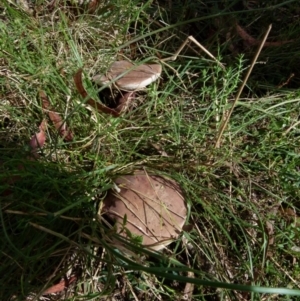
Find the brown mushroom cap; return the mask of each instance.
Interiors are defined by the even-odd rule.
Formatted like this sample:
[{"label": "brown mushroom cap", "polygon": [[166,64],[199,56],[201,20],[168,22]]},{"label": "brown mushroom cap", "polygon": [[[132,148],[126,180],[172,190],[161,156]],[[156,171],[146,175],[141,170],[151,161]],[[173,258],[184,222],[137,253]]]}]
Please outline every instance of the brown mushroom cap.
[{"label": "brown mushroom cap", "polygon": [[112,84],[117,88],[121,90],[130,91],[134,91],[142,89],[153,82],[158,79],[162,71],[161,65],[157,64],[144,64],[136,66],[130,62],[124,60],[113,62],[108,71],[106,75],[98,75],[93,78],[95,82],[101,85],[108,85],[112,81],[113,81],[119,76],[121,77]]},{"label": "brown mushroom cap", "polygon": [[[121,230],[124,224],[124,217],[126,213],[127,220],[125,226],[132,234],[143,237],[143,245],[148,247],[153,250],[160,250],[169,244],[178,237],[186,220],[187,210],[180,186],[173,180],[155,175],[150,175],[142,171],[139,171],[133,175],[126,175],[118,178],[115,182],[120,189],[120,192],[110,191],[104,201],[102,212],[117,222],[117,229]],[[126,238],[126,231],[122,231],[121,235]]]}]

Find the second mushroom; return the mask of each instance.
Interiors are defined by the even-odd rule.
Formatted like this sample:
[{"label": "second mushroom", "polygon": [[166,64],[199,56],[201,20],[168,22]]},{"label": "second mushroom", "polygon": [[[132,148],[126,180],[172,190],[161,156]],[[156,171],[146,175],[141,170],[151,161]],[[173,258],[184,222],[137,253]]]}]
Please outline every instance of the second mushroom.
[{"label": "second mushroom", "polygon": [[[171,179],[147,173],[144,171],[138,171],[134,174],[121,176],[115,182],[120,190],[119,192],[111,190],[105,199],[102,210],[99,214],[104,214],[116,222],[117,229],[124,238],[128,238],[128,231],[136,236],[141,236],[143,245],[148,248],[154,250],[160,250],[179,237],[186,220],[187,210],[185,201],[178,183]],[[113,244],[122,249],[127,248],[121,243],[115,240]],[[126,224],[123,223],[126,214]],[[122,231],[125,226],[127,231]]]}]

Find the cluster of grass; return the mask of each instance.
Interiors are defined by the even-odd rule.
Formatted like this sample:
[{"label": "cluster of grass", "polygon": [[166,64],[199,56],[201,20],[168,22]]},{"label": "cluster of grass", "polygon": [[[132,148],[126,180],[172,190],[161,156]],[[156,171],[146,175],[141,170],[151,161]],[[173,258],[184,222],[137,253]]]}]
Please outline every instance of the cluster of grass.
[{"label": "cluster of grass", "polygon": [[[60,281],[65,275],[76,274],[78,278],[66,292],[46,296],[50,300],[178,300],[185,297],[191,300],[297,300],[287,294],[300,295],[299,238],[299,146],[299,76],[297,68],[299,64],[300,28],[297,20],[300,8],[298,1],[156,1],[113,0],[100,3],[92,12],[75,1],[35,1],[31,11],[9,0],[0,3],[0,155],[0,300],[44,300],[41,293],[52,284]],[[108,245],[105,239],[106,231],[96,220],[99,203],[118,175],[129,173],[140,167],[170,176],[178,181],[183,189],[190,208],[189,223],[191,230],[166,250],[153,254],[136,246],[136,257],[130,258]],[[104,72],[112,61],[122,58],[140,62],[164,58],[173,54],[188,35],[192,35],[212,52],[226,66],[224,70],[192,44],[173,62],[164,65],[161,80],[136,97],[134,106],[122,117],[116,118],[101,114],[84,105],[74,86],[73,75],[82,66],[85,74],[84,83],[91,95],[97,96],[97,89],[90,80],[97,73]],[[50,122],[47,129],[47,140],[38,160],[30,159],[29,141],[45,115],[38,93],[41,89],[47,94],[54,109],[62,115],[74,134],[74,142],[64,142]],[[257,48],[246,43],[236,30],[237,23],[259,41],[271,22],[273,26],[269,41],[290,41],[281,45],[265,47],[234,110],[219,147],[215,146],[219,131]],[[183,296],[186,280],[194,283],[191,296]],[[289,291],[277,287],[295,289]]]}]

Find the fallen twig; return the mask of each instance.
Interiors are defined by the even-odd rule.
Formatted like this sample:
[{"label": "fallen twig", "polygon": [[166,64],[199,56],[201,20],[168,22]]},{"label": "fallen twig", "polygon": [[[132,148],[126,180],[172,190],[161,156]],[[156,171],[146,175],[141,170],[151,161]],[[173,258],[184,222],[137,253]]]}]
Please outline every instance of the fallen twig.
[{"label": "fallen twig", "polygon": [[233,112],[235,106],[245,86],[252,71],[257,60],[264,45],[271,30],[272,26],[271,24],[270,24],[266,33],[256,53],[245,77],[240,87],[229,112],[222,124],[219,131],[215,145],[215,149],[220,147],[220,142],[223,134],[229,122],[231,116]]}]

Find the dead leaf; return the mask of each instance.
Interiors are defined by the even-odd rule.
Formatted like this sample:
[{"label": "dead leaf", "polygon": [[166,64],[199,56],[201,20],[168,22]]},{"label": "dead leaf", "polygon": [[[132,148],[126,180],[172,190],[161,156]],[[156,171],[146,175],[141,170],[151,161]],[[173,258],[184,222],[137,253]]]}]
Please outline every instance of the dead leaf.
[{"label": "dead leaf", "polygon": [[91,0],[88,5],[88,11],[91,13],[95,12],[95,11],[98,7],[100,3],[100,1],[98,0]]},{"label": "dead leaf", "polygon": [[119,117],[120,114],[116,111],[107,107],[100,103],[90,98],[89,98],[88,94],[83,86],[82,81],[82,69],[80,69],[75,73],[74,78],[74,82],[78,92],[84,99],[87,99],[86,102],[88,104],[98,111],[99,112],[109,114],[113,116],[114,117]]},{"label": "dead leaf", "polygon": [[50,294],[55,293],[61,292],[62,291],[66,288],[68,288],[70,284],[77,280],[77,277],[75,276],[73,276],[69,279],[65,279],[61,281],[57,284],[52,286],[43,292],[42,295]]},{"label": "dead leaf", "polygon": [[[254,38],[245,31],[240,25],[236,24],[236,28],[238,35],[242,38],[246,45],[250,47],[252,46],[256,46],[261,44],[261,41]],[[287,40],[285,41],[269,42],[265,42],[263,46],[263,47],[274,46],[279,46],[283,45],[287,43],[293,42],[295,40]]]},{"label": "dead leaf", "polygon": [[296,227],[299,227],[300,223],[300,217],[298,216],[296,211],[295,208],[288,207],[286,208],[281,207],[279,210],[279,212],[283,218],[287,220],[288,222],[293,223],[294,223]]},{"label": "dead leaf", "polygon": [[[44,146],[46,139],[46,133],[45,133],[47,125],[46,120],[44,119],[39,126],[39,132],[33,135],[29,142],[29,145],[31,149],[31,155],[33,156],[29,156],[28,160],[38,159],[39,157],[38,150],[42,148]],[[4,184],[6,184],[9,186],[13,187],[16,182],[22,177],[18,176],[14,176],[12,175],[4,179]],[[0,195],[1,196],[7,196],[13,193],[12,189],[8,188],[3,191]],[[23,165],[19,164],[17,168],[20,171],[24,169]],[[0,162],[0,166],[4,163]]]},{"label": "dead leaf", "polygon": [[67,127],[66,123],[57,112],[53,111],[53,110],[46,94],[44,91],[39,91],[39,95],[42,101],[42,106],[44,110],[47,114],[62,138],[66,141],[72,141],[73,139],[73,135],[71,131]]},{"label": "dead leaf", "polygon": [[31,148],[31,152],[33,156],[33,157],[37,159],[39,156],[37,152],[40,149],[44,146],[46,139],[46,132],[45,134],[46,126],[46,120],[44,119],[40,125],[39,127],[40,131],[38,133],[34,134],[29,143]]},{"label": "dead leaf", "polygon": [[270,247],[274,245],[275,241],[274,224],[274,222],[272,221],[266,221],[265,228],[268,239],[267,242],[268,242],[266,248],[266,255],[269,257],[273,256],[272,255],[272,251]]}]

